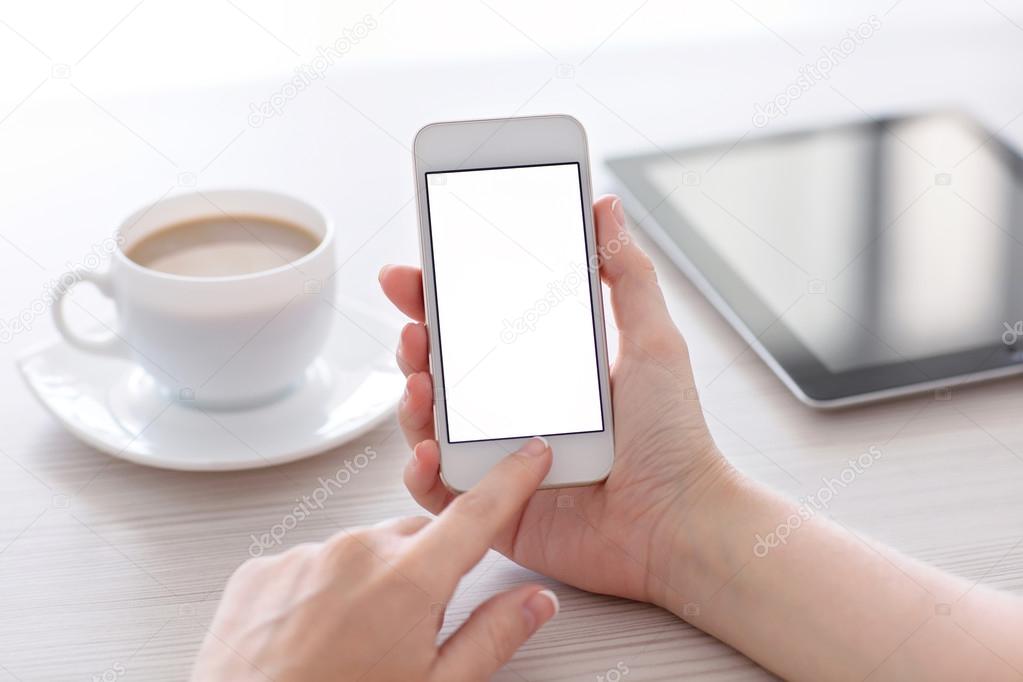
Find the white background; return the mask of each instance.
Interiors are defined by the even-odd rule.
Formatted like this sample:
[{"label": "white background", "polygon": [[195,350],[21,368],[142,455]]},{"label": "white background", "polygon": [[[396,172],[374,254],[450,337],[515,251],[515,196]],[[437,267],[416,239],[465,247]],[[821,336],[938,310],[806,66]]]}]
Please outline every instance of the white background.
[{"label": "white background", "polygon": [[430,174],[428,189],[449,432],[451,442],[602,430],[602,421],[586,255],[577,164],[551,166]]},{"label": "white background", "polygon": [[[381,28],[343,60],[352,65],[380,68],[382,62],[403,63],[422,59],[451,60],[547,54],[557,61],[575,62],[595,52],[626,47],[703,46],[718,53],[734,49],[736,41],[777,39],[800,45],[808,53],[815,44],[829,43],[872,12],[913,31],[917,38],[923,30],[1010,26],[1006,16],[1019,24],[1019,4],[1004,0],[987,4],[962,0],[873,0],[859,4],[832,0],[761,0],[741,3],[700,0],[637,0],[598,3],[575,0],[560,3],[463,0],[423,3],[406,0],[354,0],[343,3],[315,0],[113,0],[86,3],[63,0],[52,2],[3,3],[0,18],[0,69],[5,87],[0,93],[1,117],[50,74],[51,63],[68,64],[76,83],[89,93],[151,93],[169,89],[189,89],[269,76],[290,75],[295,66],[309,61],[318,46],[332,42],[342,30],[372,15]],[[60,82],[46,85],[32,97],[64,95]]]}]

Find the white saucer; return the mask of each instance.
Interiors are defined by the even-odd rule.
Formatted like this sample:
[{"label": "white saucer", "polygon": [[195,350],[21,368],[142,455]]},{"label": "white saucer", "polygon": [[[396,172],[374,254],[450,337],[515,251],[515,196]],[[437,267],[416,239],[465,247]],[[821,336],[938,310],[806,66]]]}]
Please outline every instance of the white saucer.
[{"label": "white saucer", "polygon": [[405,385],[390,349],[397,341],[397,326],[363,309],[342,308],[322,356],[308,368],[304,382],[285,397],[265,406],[235,411],[201,409],[171,400],[140,367],[127,360],[81,352],[59,339],[27,351],[16,362],[23,378],[37,398],[70,432],[89,445],[114,456],[148,466],[180,470],[220,471],[266,467],[315,455],[364,434],[391,413]]}]

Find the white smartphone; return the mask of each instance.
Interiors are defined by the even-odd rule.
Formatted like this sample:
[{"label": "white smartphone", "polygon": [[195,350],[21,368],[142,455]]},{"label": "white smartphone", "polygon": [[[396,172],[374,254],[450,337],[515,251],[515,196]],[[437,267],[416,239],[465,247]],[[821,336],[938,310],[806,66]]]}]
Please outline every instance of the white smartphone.
[{"label": "white smartphone", "polygon": [[452,491],[468,491],[497,461],[535,435],[545,437],[553,448],[553,467],[543,483],[545,488],[585,485],[604,480],[612,467],[614,446],[611,396],[586,135],[580,123],[568,115],[434,123],[421,129],[415,138],[414,151],[425,305],[435,397],[434,418],[441,456],[441,478]]}]

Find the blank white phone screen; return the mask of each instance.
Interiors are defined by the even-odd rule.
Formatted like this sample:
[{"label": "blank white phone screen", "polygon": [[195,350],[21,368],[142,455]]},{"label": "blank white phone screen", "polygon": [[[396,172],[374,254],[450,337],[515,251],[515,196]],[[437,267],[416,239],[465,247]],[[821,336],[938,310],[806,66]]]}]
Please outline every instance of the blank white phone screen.
[{"label": "blank white phone screen", "polygon": [[427,173],[427,194],[443,384],[446,400],[436,406],[445,411],[449,443],[602,431],[604,427],[597,364],[596,335],[588,266],[579,163]]}]

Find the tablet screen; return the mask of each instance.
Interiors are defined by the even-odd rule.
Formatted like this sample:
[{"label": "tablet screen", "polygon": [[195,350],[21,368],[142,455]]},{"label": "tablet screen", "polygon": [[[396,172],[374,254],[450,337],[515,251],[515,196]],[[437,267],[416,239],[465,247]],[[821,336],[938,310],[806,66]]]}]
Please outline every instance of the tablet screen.
[{"label": "tablet screen", "polygon": [[[644,173],[655,191],[682,221],[657,220],[665,232],[693,230],[720,259],[696,264],[717,288],[729,277],[739,279],[767,310],[766,327],[780,323],[832,373],[874,365],[904,362],[1007,342],[1023,327],[1023,203],[1017,155],[969,119],[953,114],[937,114],[858,124],[647,158]],[[674,235],[686,251],[687,234]]]}]

